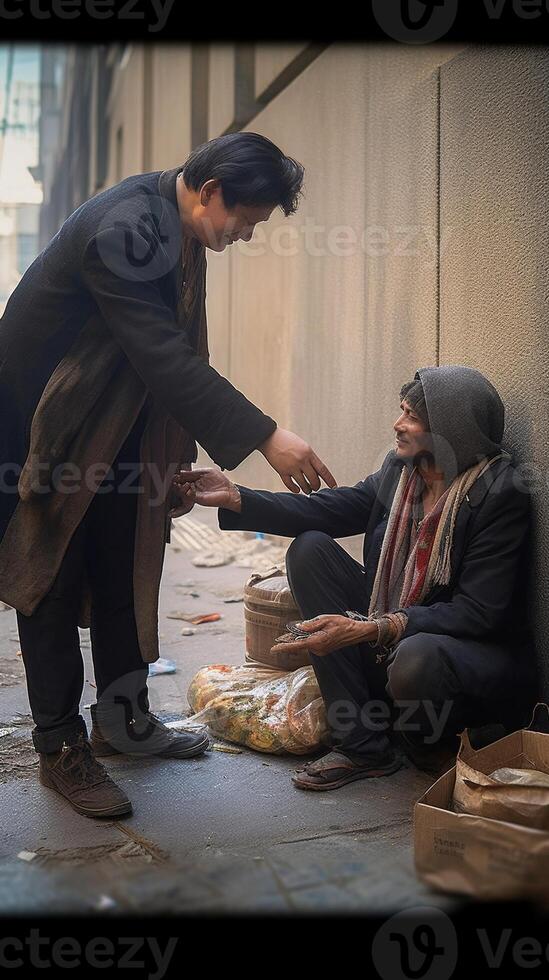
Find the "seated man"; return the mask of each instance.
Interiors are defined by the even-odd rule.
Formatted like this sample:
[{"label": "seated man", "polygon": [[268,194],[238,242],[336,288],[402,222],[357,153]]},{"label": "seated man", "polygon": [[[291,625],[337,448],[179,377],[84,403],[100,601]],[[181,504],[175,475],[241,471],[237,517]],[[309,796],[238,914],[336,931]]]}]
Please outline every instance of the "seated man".
[{"label": "seated man", "polygon": [[[510,730],[520,727],[535,696],[535,655],[525,618],[525,564],[530,518],[530,496],[502,446],[504,406],[495,388],[480,372],[461,365],[423,368],[400,390],[401,413],[394,424],[396,443],[379,470],[352,487],[327,488],[309,496],[252,490],[235,485],[222,473],[212,470],[185,471],[174,479],[183,502],[219,507],[220,528],[259,531],[295,538],[287,554],[287,571],[293,595],[306,621],[300,624],[308,639],[295,639],[295,649],[308,649],[325,704],[333,751],[301,769],[293,780],[300,788],[332,789],[352,780],[392,773],[400,764],[389,736],[395,737],[412,757],[457,750],[457,735],[465,726],[499,722]],[[358,563],[333,539],[364,533],[364,566]]]}]

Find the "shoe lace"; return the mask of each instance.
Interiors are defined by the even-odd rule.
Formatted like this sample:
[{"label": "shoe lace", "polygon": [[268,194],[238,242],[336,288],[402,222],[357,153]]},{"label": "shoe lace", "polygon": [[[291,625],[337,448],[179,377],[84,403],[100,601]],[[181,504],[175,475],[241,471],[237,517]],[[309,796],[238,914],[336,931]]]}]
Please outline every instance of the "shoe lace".
[{"label": "shoe lace", "polygon": [[[144,728],[147,725],[151,725],[155,728],[159,729],[164,733],[171,734],[171,730],[167,728],[165,724],[156,716],[151,711],[147,711],[141,719],[140,717],[140,728]],[[136,720],[133,716],[128,724],[132,725],[136,724]]]},{"label": "shoe lace", "polygon": [[108,774],[102,765],[95,759],[88,740],[80,735],[77,741],[69,744],[63,743],[59,764],[63,772],[75,775],[85,785],[91,788],[104,784],[109,778]]}]

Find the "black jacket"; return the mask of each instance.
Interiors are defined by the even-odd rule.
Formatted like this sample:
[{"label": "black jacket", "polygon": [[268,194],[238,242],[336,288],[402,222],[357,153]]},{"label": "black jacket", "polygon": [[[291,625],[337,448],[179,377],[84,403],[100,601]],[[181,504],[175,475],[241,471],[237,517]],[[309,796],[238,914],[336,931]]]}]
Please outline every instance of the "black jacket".
[{"label": "black jacket", "polygon": [[[10,297],[0,325],[0,539],[18,500],[16,489],[19,470],[27,457],[32,416],[49,378],[91,316],[99,313],[154,397],[182,427],[191,433],[221,467],[233,469],[273,432],[277,424],[257,408],[194,352],[176,318],[178,297],[177,284],[181,252],[181,230],[177,213],[176,170],[132,176],[80,206],[64,223],[58,233],[30,267]],[[134,261],[126,275],[120,227],[131,228],[131,248],[137,257],[151,250],[156,260],[144,268]]]},{"label": "black jacket", "polygon": [[[530,646],[533,638],[524,630],[530,508],[530,497],[515,468],[505,460],[500,460],[475,482],[457,514],[451,559],[451,580],[447,586],[434,586],[421,605],[405,608],[409,618],[404,638],[423,631],[463,638],[494,638]],[[219,524],[222,529],[248,530],[293,537],[310,530],[323,531],[334,539],[364,533],[365,601],[369,602],[389,513],[404,462],[392,449],[386,457],[380,469],[354,486],[322,490],[309,496],[251,490],[240,486],[243,511],[239,514],[220,508]]]}]

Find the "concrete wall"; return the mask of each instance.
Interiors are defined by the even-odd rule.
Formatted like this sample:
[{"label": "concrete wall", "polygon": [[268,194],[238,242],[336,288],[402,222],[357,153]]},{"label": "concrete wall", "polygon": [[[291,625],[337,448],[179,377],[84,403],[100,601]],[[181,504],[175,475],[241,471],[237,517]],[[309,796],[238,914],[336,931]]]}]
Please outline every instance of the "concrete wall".
[{"label": "concrete wall", "polygon": [[207,130],[209,139],[221,134],[233,123],[235,116],[235,45],[218,45],[211,49],[209,69],[208,125]]},{"label": "concrete wall", "polygon": [[[228,364],[230,379],[283,426],[292,428],[311,442],[341,483],[353,483],[378,466],[391,444],[400,387],[419,366],[436,363],[438,310],[438,67],[458,52],[456,48],[431,46],[412,50],[397,45],[342,47],[333,44],[254,118],[248,127],[269,137],[306,166],[306,193],[297,214],[286,220],[280,211],[258,229],[251,244],[232,246],[228,275],[223,254],[209,263],[208,296],[212,359],[221,369]],[[257,452],[233,474],[237,480],[278,490],[281,483]]]},{"label": "concrete wall", "polygon": [[283,72],[302,52],[305,48],[305,44],[288,44],[257,45],[255,53],[255,94],[258,99],[262,98],[269,87],[273,85]]},{"label": "concrete wall", "polygon": [[549,630],[549,612],[546,599],[549,556],[549,335],[547,327],[549,319],[549,190],[547,152],[549,141],[549,62],[546,48],[469,49],[442,69],[441,222],[449,232],[448,246],[441,255],[441,362],[469,364],[482,370],[499,389],[507,407],[506,440],[528,478],[534,494],[536,518],[532,564],[532,598],[545,689],[549,691],[549,664],[544,653]]},{"label": "concrete wall", "polygon": [[152,67],[152,102],[150,170],[170,169],[183,163],[191,151],[191,45],[151,45]]},{"label": "concrete wall", "polygon": [[144,84],[145,54],[143,45],[131,45],[124,56],[121,64],[115,74],[114,83],[109,102],[110,137],[109,169],[105,186],[111,186],[119,180],[144,169],[144,115],[145,99]]}]

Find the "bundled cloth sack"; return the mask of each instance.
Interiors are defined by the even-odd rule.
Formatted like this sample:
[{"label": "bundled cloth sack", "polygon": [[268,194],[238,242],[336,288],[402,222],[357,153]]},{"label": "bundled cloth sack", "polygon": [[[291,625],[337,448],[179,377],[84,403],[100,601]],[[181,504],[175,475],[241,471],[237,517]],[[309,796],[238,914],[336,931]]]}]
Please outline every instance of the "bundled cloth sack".
[{"label": "bundled cloth sack", "polygon": [[313,752],[321,746],[328,733],[324,704],[312,666],[288,672],[264,667],[216,665],[207,666],[198,671],[191,682],[187,697],[194,714],[189,720],[191,725],[206,725],[214,735],[265,753],[302,755]]}]

